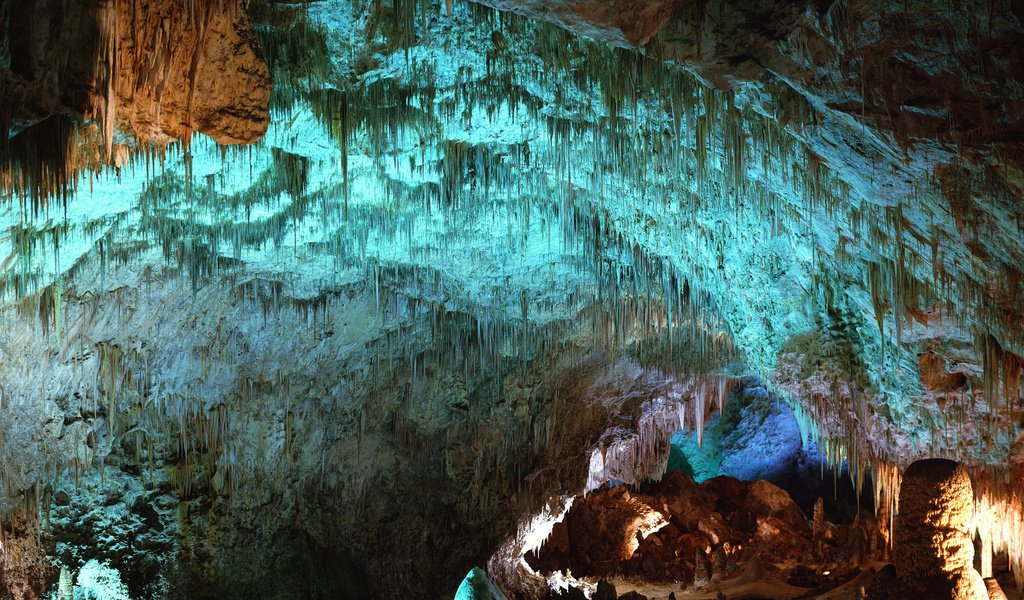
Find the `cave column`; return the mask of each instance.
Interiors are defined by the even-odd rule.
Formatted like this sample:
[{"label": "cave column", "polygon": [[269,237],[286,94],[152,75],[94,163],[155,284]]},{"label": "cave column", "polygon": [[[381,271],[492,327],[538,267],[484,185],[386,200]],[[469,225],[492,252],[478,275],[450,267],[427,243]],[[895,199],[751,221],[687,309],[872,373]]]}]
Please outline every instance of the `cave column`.
[{"label": "cave column", "polygon": [[[984,581],[974,566],[974,540],[970,534],[974,513],[974,496],[970,478],[965,468],[953,461],[940,459],[914,461],[905,472],[899,495],[899,514],[896,523],[894,558],[895,570],[902,587],[901,597],[949,598],[953,600],[974,600],[988,597]],[[991,569],[991,551],[987,562]]]}]

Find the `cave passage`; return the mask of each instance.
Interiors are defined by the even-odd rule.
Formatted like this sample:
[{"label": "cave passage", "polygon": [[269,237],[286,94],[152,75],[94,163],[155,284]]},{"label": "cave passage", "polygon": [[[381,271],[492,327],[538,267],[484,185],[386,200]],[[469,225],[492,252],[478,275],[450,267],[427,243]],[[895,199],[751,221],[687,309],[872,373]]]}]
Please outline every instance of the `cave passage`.
[{"label": "cave passage", "polygon": [[742,0],[0,0],[0,600],[470,599],[627,598],[1020,599],[1024,576],[1024,7],[1020,0]]}]

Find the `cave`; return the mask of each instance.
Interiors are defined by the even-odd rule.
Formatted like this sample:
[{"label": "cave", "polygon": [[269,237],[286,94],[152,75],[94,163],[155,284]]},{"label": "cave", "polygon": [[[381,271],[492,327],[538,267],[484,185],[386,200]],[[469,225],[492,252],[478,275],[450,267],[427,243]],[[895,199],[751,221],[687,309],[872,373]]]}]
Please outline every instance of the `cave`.
[{"label": "cave", "polygon": [[84,600],[455,598],[462,600],[628,599],[1020,599],[1024,583],[1024,7],[1020,0],[722,0],[0,0],[0,600]]}]

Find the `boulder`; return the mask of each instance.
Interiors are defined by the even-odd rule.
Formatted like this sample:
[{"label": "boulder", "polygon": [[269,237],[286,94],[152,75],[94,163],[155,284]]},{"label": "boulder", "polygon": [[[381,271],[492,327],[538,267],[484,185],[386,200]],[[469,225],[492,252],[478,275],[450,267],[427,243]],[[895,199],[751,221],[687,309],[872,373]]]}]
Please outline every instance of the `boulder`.
[{"label": "boulder", "polygon": [[708,506],[713,506],[715,499],[713,493],[695,482],[692,477],[680,471],[670,473],[659,483],[656,497],[662,503],[671,519],[684,529],[696,529],[701,518],[707,514]]},{"label": "boulder", "polygon": [[743,507],[755,518],[764,518],[771,517],[778,520],[791,530],[804,534],[808,533],[808,523],[802,511],[786,491],[764,480],[760,480],[751,484]]}]

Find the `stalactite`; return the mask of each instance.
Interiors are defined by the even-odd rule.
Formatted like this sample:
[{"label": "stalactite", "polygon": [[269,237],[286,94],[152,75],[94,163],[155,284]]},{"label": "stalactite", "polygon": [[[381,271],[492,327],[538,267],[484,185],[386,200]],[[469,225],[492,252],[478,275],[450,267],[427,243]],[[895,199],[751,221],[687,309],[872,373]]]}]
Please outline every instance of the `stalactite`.
[{"label": "stalactite", "polygon": [[997,469],[989,468],[976,470],[972,475],[972,481],[975,493],[975,521],[973,526],[976,533],[992,544],[992,548],[998,552],[1006,552],[1018,589],[1024,589],[1024,501],[1018,483],[1022,475],[1018,469],[999,473]]},{"label": "stalactite", "polygon": [[731,383],[726,377],[695,383],[692,397],[687,403],[662,399],[654,400],[644,405],[634,433],[622,436],[620,432],[613,432],[611,439],[603,440],[598,448],[591,451],[588,475],[585,491],[590,492],[609,482],[639,483],[657,474],[663,473],[668,459],[669,442],[674,432],[687,429],[686,412],[693,411],[696,417],[693,426],[699,437],[703,435],[704,419],[703,413],[710,404],[722,411]]},{"label": "stalactite", "polygon": [[97,18],[99,41],[95,63],[102,66],[105,72],[103,79],[104,83],[98,108],[100,127],[107,162],[112,160],[113,137],[116,119],[117,85],[117,76],[119,69],[117,62],[119,37],[117,8],[116,0],[104,0],[97,9]]}]

